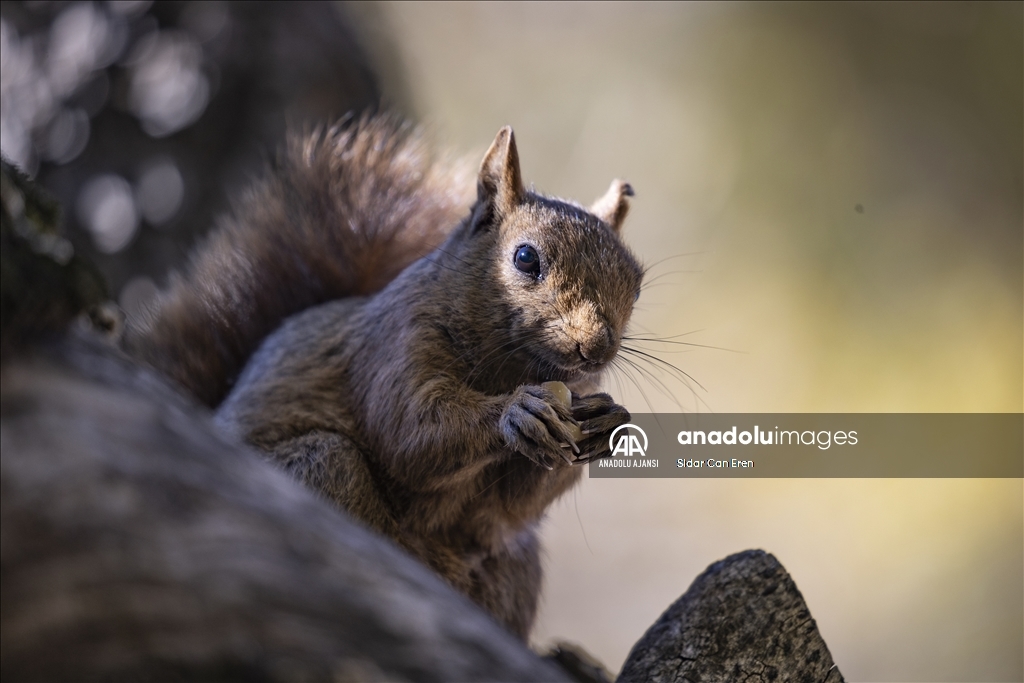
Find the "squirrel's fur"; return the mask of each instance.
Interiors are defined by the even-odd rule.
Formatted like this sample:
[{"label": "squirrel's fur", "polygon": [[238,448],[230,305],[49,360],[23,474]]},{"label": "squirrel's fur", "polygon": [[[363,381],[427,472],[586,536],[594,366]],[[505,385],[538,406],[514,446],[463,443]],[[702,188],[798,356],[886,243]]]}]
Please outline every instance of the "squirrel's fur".
[{"label": "squirrel's fur", "polygon": [[410,263],[438,246],[467,211],[474,198],[473,174],[467,164],[435,155],[419,130],[393,116],[349,118],[328,129],[290,137],[276,168],[259,179],[238,200],[201,247],[194,250],[184,276],[174,276],[149,316],[126,329],[126,347],[137,357],[158,368],[211,408],[219,405],[255,348],[287,317],[324,301],[377,292]]},{"label": "squirrel's fur", "polygon": [[[627,411],[596,389],[596,380],[618,350],[642,277],[642,269],[617,237],[632,188],[618,180],[591,209],[524,190],[511,128],[501,130],[482,162],[472,209],[445,166],[430,165],[413,134],[389,120],[366,119],[292,146],[286,165],[248,196],[236,218],[226,222],[193,261],[190,275],[176,282],[148,331],[137,332],[136,347],[208,402],[215,403],[250,349],[286,315],[296,312],[262,342],[217,412],[217,422],[375,529],[390,536],[521,636],[527,636],[535,614],[541,575],[536,527],[548,505],[579,479],[583,463],[607,453],[610,431],[629,420]],[[539,384],[561,380],[573,390],[570,407]],[[208,390],[207,372],[219,385]]]}]

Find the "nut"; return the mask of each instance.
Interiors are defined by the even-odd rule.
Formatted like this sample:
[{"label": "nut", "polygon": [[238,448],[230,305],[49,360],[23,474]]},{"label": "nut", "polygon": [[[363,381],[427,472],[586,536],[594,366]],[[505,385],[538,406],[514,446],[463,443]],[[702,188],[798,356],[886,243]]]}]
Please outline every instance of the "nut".
[{"label": "nut", "polygon": [[540,384],[541,388],[551,392],[555,397],[565,408],[570,409],[572,401],[571,397],[571,393],[567,386],[563,383],[558,381],[551,381]]},{"label": "nut", "polygon": [[[542,388],[552,393],[557,401],[563,405],[566,409],[571,409],[572,400],[570,391],[564,383],[557,381],[550,381],[540,384]],[[567,426],[571,433],[574,441],[579,442],[583,437],[581,429],[577,424],[569,424]]]}]

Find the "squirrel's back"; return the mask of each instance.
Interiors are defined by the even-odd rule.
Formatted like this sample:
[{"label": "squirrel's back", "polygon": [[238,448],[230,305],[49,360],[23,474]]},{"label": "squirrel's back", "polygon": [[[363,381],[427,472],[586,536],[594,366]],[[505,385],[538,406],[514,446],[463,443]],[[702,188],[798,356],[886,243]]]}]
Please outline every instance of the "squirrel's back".
[{"label": "squirrel's back", "polygon": [[377,292],[414,260],[435,248],[467,212],[475,196],[475,177],[470,167],[434,155],[421,132],[392,116],[363,116],[305,136],[292,136],[277,163],[237,201],[230,215],[223,217],[203,248],[195,251],[183,275],[175,275],[145,320],[131,321],[125,337],[128,350],[178,382],[206,405],[217,406],[259,343],[287,317],[323,301]]}]

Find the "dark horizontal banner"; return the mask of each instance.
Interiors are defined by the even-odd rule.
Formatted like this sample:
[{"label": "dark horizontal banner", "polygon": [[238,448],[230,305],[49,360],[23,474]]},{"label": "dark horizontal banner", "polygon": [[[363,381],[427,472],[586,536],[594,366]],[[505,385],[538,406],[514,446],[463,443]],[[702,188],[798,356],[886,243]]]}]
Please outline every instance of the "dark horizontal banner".
[{"label": "dark horizontal banner", "polygon": [[631,423],[618,428],[611,438],[612,456],[589,463],[590,478],[736,477],[893,478],[1024,478],[1024,413],[882,414],[854,413],[849,414],[633,414]]}]

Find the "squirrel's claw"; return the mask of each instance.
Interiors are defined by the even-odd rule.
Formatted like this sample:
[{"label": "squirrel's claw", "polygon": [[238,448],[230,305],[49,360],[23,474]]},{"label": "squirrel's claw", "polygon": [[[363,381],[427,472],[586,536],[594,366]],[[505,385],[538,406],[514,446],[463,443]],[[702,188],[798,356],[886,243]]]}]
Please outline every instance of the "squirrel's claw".
[{"label": "squirrel's claw", "polygon": [[583,438],[578,441],[583,453],[577,458],[576,463],[584,463],[607,456],[610,452],[608,437],[611,431],[617,427],[630,421],[630,413],[623,407],[615,403],[610,395],[600,393],[574,399],[572,409],[574,418],[578,421]]},{"label": "squirrel's claw", "polygon": [[569,465],[574,464],[574,459],[566,452],[569,448],[576,454],[580,453],[577,434],[578,424],[567,406],[562,405],[549,390],[537,386],[521,386],[514,393],[499,423],[499,428],[508,446],[546,469],[553,469],[556,456]]}]

